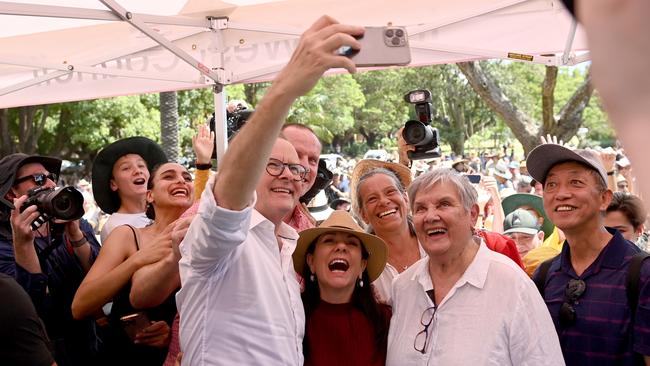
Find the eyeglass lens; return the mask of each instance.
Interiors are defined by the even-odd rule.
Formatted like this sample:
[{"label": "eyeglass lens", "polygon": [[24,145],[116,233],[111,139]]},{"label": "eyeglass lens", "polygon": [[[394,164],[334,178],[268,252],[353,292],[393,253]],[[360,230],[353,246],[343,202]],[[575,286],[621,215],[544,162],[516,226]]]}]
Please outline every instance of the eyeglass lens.
[{"label": "eyeglass lens", "polygon": [[21,183],[30,179],[32,179],[36,185],[41,186],[45,185],[48,179],[56,183],[58,178],[56,174],[52,173],[44,174],[46,173],[38,173],[36,174],[30,175],[19,178],[15,180],[14,185],[20,184]]},{"label": "eyeglass lens", "polygon": [[294,164],[284,163],[279,160],[271,158],[267,164],[266,171],[272,176],[280,176],[285,168],[288,168],[292,175],[295,177],[294,180],[299,181],[303,179],[306,174],[306,168],[299,164]]},{"label": "eyeglass lens", "polygon": [[417,334],[414,341],[414,349],[423,354],[426,353],[427,346],[429,334],[428,330],[433,321],[436,309],[437,307],[433,306],[428,308],[422,313],[421,318],[421,324],[425,328]]},{"label": "eyeglass lens", "polygon": [[576,302],[584,293],[586,289],[586,284],[583,280],[571,279],[567,284],[565,291],[565,302],[561,305],[559,315],[560,324],[565,327],[570,326],[575,324],[577,318],[576,313],[574,306]]}]

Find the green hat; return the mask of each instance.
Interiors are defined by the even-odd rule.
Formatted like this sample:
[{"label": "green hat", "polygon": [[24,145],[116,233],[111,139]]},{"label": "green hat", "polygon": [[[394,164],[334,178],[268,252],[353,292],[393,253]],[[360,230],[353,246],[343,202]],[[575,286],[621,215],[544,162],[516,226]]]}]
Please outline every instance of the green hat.
[{"label": "green hat", "polygon": [[525,206],[533,208],[544,220],[541,230],[544,231],[545,237],[549,237],[552,233],[554,229],[554,226],[552,222],[545,213],[542,197],[533,194],[521,193],[517,193],[507,197],[502,200],[502,207],[506,216],[519,208]]},{"label": "green hat", "polygon": [[528,211],[524,209],[517,209],[506,216],[504,220],[504,234],[515,233],[522,233],[531,235],[535,235],[540,231],[540,226],[538,222],[537,217]]}]

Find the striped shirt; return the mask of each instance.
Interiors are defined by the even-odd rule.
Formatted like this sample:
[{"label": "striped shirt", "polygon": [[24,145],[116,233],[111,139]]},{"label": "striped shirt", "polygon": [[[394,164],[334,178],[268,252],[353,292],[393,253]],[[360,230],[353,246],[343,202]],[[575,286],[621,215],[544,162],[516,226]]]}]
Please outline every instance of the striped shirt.
[{"label": "striped shirt", "polygon": [[[613,236],[597,258],[584,272],[581,276],[577,276],[570,262],[570,245],[564,245],[561,254],[554,259],[549,269],[545,284],[544,299],[548,307],[558,333],[564,357],[567,365],[642,365],[642,358],[634,352],[650,356],[650,260],[646,260],[641,269],[639,285],[639,301],[636,311],[636,317],[633,332],[631,324],[631,311],[628,305],[626,289],[627,271],[631,257],[640,252],[636,246],[622,237],[615,229],[606,228]],[[586,290],[573,305],[576,313],[576,321],[574,325],[564,327],[560,326],[559,319],[560,308],[565,300],[565,290],[570,279],[582,279],[586,284]],[[534,278],[540,275],[536,272]]]}]

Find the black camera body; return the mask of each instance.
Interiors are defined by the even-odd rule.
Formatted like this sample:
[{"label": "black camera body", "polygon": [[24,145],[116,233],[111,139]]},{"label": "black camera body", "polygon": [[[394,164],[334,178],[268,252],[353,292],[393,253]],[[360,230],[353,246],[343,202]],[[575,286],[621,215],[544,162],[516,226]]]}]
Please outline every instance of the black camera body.
[{"label": "black camera body", "polygon": [[29,190],[27,199],[20,208],[21,212],[30,206],[35,205],[41,216],[31,225],[37,228],[44,223],[52,219],[57,219],[65,221],[77,220],[83,216],[85,212],[83,206],[84,200],[83,196],[78,190],[71,186],[67,186],[59,189],[43,187],[39,187]]},{"label": "black camera body", "polygon": [[[226,112],[226,118],[227,138],[229,142],[243,126],[245,123],[255,111],[254,109],[248,109],[244,104],[238,104],[236,108],[233,112]],[[209,122],[209,126],[210,130],[216,134],[215,119],[215,114],[213,113],[211,117]],[[216,153],[216,149],[213,150],[212,159],[217,159]]]},{"label": "black camera body", "polygon": [[333,179],[333,174],[327,167],[326,161],[323,159],[319,159],[319,162],[317,170],[317,175],[314,183],[310,189],[302,196],[300,198],[300,202],[307,204],[322,190],[329,186]]},{"label": "black camera body", "polygon": [[408,155],[411,160],[418,160],[423,159],[436,158],[441,156],[439,144],[439,134],[437,129],[431,126],[433,117],[430,91],[425,89],[411,91],[405,94],[405,100],[407,103],[414,104],[415,110],[418,120],[410,120],[406,122],[403,130],[402,135],[407,144],[415,146],[415,151],[409,151]]}]

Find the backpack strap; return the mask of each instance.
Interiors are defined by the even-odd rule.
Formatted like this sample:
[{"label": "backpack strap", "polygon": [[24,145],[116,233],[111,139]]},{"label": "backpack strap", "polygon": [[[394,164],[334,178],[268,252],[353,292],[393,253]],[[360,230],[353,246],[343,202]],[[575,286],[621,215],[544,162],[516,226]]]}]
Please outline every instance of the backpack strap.
[{"label": "backpack strap", "polygon": [[556,258],[554,257],[547,260],[542,263],[538,268],[538,274],[537,279],[534,280],[536,286],[537,286],[538,290],[544,300],[545,286],[548,273],[553,260]]},{"label": "backpack strap", "polygon": [[632,322],[634,322],[635,313],[638,304],[640,288],[639,287],[641,266],[646,258],[650,257],[650,253],[645,252],[641,252],[631,258],[628,268],[626,282],[626,290],[628,302],[631,312]]}]

